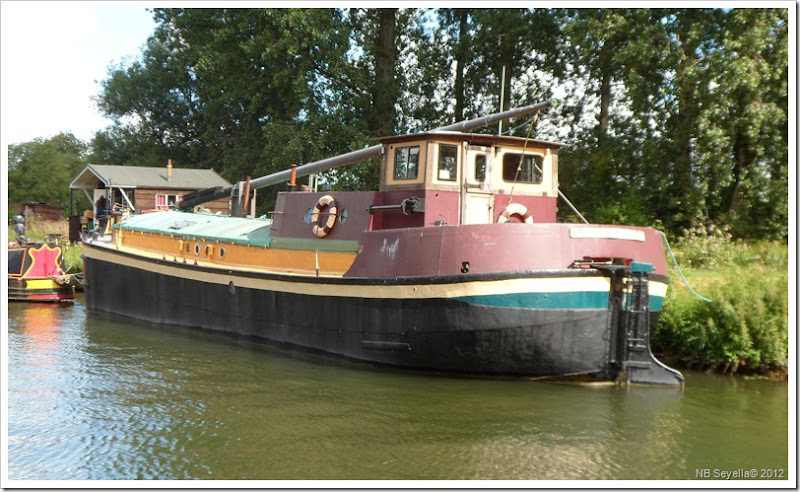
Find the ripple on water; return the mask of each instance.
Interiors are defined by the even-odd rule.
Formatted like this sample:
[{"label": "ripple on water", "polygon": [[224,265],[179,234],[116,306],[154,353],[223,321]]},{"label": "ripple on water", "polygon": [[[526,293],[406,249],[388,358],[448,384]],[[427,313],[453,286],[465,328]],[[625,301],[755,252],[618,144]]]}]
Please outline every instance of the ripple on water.
[{"label": "ripple on water", "polygon": [[203,332],[162,327],[94,314],[87,316],[79,300],[71,309],[9,306],[8,351],[9,479],[350,479],[692,479],[696,467],[743,465],[743,455],[755,466],[787,467],[787,386],[763,382],[737,382],[688,373],[684,391],[663,388],[569,385],[538,382],[449,378],[357,367],[309,357],[288,356],[280,350]]}]

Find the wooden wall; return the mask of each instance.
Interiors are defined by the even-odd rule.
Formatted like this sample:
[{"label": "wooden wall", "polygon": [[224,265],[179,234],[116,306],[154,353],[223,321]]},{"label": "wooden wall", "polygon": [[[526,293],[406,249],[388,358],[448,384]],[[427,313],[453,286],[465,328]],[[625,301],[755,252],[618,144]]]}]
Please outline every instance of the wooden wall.
[{"label": "wooden wall", "polygon": [[34,215],[42,220],[53,221],[59,221],[64,220],[64,212],[63,208],[40,203],[22,203],[22,214],[27,216]]},{"label": "wooden wall", "polygon": [[[182,195],[194,190],[158,189],[149,189],[137,188],[135,191],[135,204],[138,212],[146,210],[156,209],[156,194],[177,195]],[[223,214],[229,214],[229,198],[223,198],[202,205],[213,213],[219,212]]]}]

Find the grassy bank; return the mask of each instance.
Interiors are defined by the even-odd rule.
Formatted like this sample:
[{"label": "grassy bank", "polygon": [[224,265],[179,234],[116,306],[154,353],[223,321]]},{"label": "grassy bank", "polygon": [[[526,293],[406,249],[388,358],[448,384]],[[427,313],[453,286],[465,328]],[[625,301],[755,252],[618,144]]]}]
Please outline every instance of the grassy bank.
[{"label": "grassy bank", "polygon": [[673,267],[671,273],[672,286],[657,330],[652,337],[653,350],[679,366],[719,372],[761,374],[785,377],[788,363],[788,317],[789,299],[788,248],[784,243],[770,242],[746,243],[732,240],[718,230],[698,230],[673,244],[673,251],[689,283],[696,292],[709,299],[710,303],[700,299],[689,290]]},{"label": "grassy bank", "polygon": [[[44,240],[49,234],[61,234],[62,239],[59,242],[63,248],[64,262],[67,273],[77,273],[82,271],[83,267],[81,256],[82,249],[79,242],[73,246],[68,243],[69,224],[67,219],[60,221],[43,221],[30,218],[27,225],[26,236],[29,240],[33,241]],[[9,225],[8,230],[8,242],[14,242],[17,237],[13,227]]]}]

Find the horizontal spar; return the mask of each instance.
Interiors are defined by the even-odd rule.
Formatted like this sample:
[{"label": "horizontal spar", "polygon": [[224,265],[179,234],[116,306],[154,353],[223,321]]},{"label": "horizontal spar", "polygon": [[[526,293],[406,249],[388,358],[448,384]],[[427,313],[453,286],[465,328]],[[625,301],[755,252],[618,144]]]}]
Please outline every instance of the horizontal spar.
[{"label": "horizontal spar", "polygon": [[[305,176],[323,171],[356,163],[373,158],[382,156],[383,146],[379,144],[373,146],[298,166],[295,170],[297,177]],[[444,126],[434,129],[441,131],[468,131],[486,126],[496,122],[543,110],[555,106],[555,101],[546,101],[489,115]],[[229,196],[235,186],[225,188],[219,187],[186,194],[178,204],[179,209],[186,210],[197,205]],[[250,181],[250,189],[256,189],[291,180],[292,169],[288,169],[265,176]]]}]

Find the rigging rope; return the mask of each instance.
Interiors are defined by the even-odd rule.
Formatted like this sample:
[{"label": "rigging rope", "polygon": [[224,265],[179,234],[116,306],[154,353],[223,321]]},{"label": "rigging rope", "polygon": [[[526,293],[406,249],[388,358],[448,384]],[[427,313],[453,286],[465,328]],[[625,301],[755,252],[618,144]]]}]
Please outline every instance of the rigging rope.
[{"label": "rigging rope", "polygon": [[[511,204],[513,196],[514,188],[517,182],[518,177],[521,171],[522,165],[524,161],[526,147],[532,131],[534,123],[538,117],[538,112],[530,119],[530,123],[527,135],[526,135],[522,151],[519,162],[508,198],[507,206]],[[534,166],[539,167],[536,166],[534,160]]]},{"label": "rigging rope", "polygon": [[711,303],[714,301],[705,297],[696,292],[689,284],[680,267],[677,262],[676,258],[664,233],[659,231],[663,238],[664,242],[671,257],[674,265],[687,288],[688,288],[690,292],[700,299],[706,302]]},{"label": "rigging rope", "polygon": [[535,119],[537,115],[535,115],[529,119],[521,124],[515,127],[509,129],[501,133],[504,135],[507,135],[528,124],[532,124]]}]

